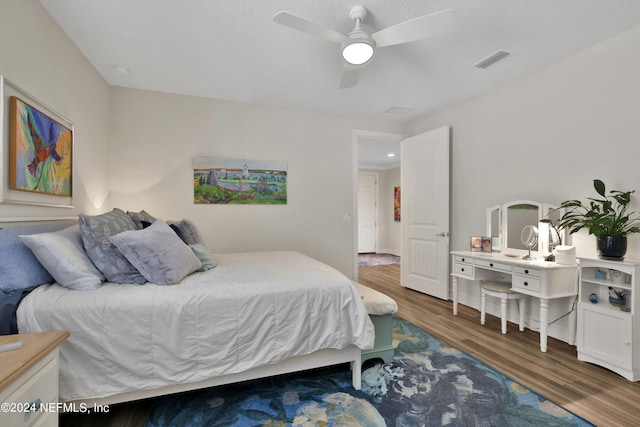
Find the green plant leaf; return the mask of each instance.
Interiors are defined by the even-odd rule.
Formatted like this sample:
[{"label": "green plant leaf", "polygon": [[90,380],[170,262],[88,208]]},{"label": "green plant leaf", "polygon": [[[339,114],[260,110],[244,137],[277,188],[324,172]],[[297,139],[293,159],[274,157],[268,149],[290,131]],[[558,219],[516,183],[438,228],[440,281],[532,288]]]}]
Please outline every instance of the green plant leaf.
[{"label": "green plant leaf", "polygon": [[595,189],[598,194],[604,197],[606,197],[605,189],[605,185],[604,182],[598,179],[594,179],[593,184]]}]

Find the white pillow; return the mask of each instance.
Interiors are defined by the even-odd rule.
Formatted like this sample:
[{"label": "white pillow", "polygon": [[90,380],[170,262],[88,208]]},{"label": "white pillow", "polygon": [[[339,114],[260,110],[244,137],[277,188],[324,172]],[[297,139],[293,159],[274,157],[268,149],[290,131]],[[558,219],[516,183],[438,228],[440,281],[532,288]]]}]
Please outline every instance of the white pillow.
[{"label": "white pillow", "polygon": [[98,288],[105,279],[102,273],[96,268],[87,255],[84,249],[78,224],[56,232],[44,233],[19,236],[22,241],[33,253],[38,260],[59,284],[71,290],[89,290]]},{"label": "white pillow", "polygon": [[153,224],[146,228],[141,230],[124,231],[107,238],[149,282],[159,285],[170,285],[179,283],[185,276],[198,270],[202,267],[202,263],[194,253],[178,236],[168,225],[158,218]]}]

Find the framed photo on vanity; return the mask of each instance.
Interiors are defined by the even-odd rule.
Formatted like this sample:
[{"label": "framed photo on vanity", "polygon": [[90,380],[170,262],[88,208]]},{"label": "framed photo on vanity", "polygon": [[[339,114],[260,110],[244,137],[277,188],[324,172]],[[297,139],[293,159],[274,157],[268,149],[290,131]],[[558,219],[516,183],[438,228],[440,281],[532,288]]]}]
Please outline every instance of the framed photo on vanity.
[{"label": "framed photo on vanity", "polygon": [[482,237],[482,252],[491,253],[492,251],[492,238],[490,237]]},{"label": "framed photo on vanity", "polygon": [[473,252],[482,252],[483,248],[483,237],[481,236],[472,236],[470,239],[470,250]]}]

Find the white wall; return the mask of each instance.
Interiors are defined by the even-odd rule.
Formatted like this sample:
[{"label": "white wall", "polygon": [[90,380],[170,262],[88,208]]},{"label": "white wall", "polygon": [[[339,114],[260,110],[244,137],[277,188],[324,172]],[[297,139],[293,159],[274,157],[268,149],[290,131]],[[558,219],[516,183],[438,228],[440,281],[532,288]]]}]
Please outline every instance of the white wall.
[{"label": "white wall", "polygon": [[[0,73],[22,89],[75,123],[74,151],[73,201],[76,209],[26,206],[0,203],[0,218],[73,216],[79,212],[97,212],[104,209],[108,202],[108,113],[109,87],[88,61],[36,0],[3,0],[0,4]],[[8,129],[5,129],[4,141],[8,141]],[[6,161],[0,167],[5,174]]]},{"label": "white wall", "polygon": [[[339,116],[123,88],[111,88],[110,184],[112,205],[127,210],[146,210],[153,215],[168,219],[190,218],[199,226],[212,250],[220,252],[284,249],[298,250],[329,264],[351,277],[354,271],[356,249],[354,244],[353,223],[343,223],[343,214],[354,215],[353,129],[393,132],[402,131],[400,125]],[[288,202],[286,206],[228,205],[193,205],[193,156],[257,160],[285,161],[288,165]]]},{"label": "white wall", "polygon": [[[452,126],[451,247],[455,250],[467,249],[469,236],[485,234],[485,208],[510,200],[527,199],[556,203],[569,199],[595,196],[592,185],[593,178],[600,178],[612,189],[640,191],[640,122],[639,118],[640,82],[640,26],[599,44],[512,84],[465,104],[413,123],[414,134],[446,125]],[[595,237],[575,234],[573,240],[579,256],[595,256]],[[478,289],[462,287],[461,302],[478,307]],[[640,258],[640,235],[629,237],[628,258]],[[566,325],[552,325],[551,334],[563,334]],[[634,209],[640,209],[639,192],[634,199]],[[555,313],[559,314],[566,308],[555,305]]]}]

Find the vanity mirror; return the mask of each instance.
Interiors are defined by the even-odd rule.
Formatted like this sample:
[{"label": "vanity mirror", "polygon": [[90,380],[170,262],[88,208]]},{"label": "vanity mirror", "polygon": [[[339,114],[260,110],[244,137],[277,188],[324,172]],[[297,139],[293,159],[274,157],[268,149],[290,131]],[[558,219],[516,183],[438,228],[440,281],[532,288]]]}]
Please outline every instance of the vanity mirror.
[{"label": "vanity mirror", "polygon": [[[557,211],[555,205],[528,200],[516,200],[499,205],[487,209],[486,216],[487,234],[492,237],[492,246],[495,251],[524,255],[528,252],[528,248],[522,241],[521,236],[523,228],[528,225],[538,226],[540,219],[549,218],[555,225],[561,216],[561,212]],[[540,257],[551,252],[548,246],[549,239],[538,239],[538,246],[532,248],[532,255]],[[561,237],[564,242],[563,231]]]}]

